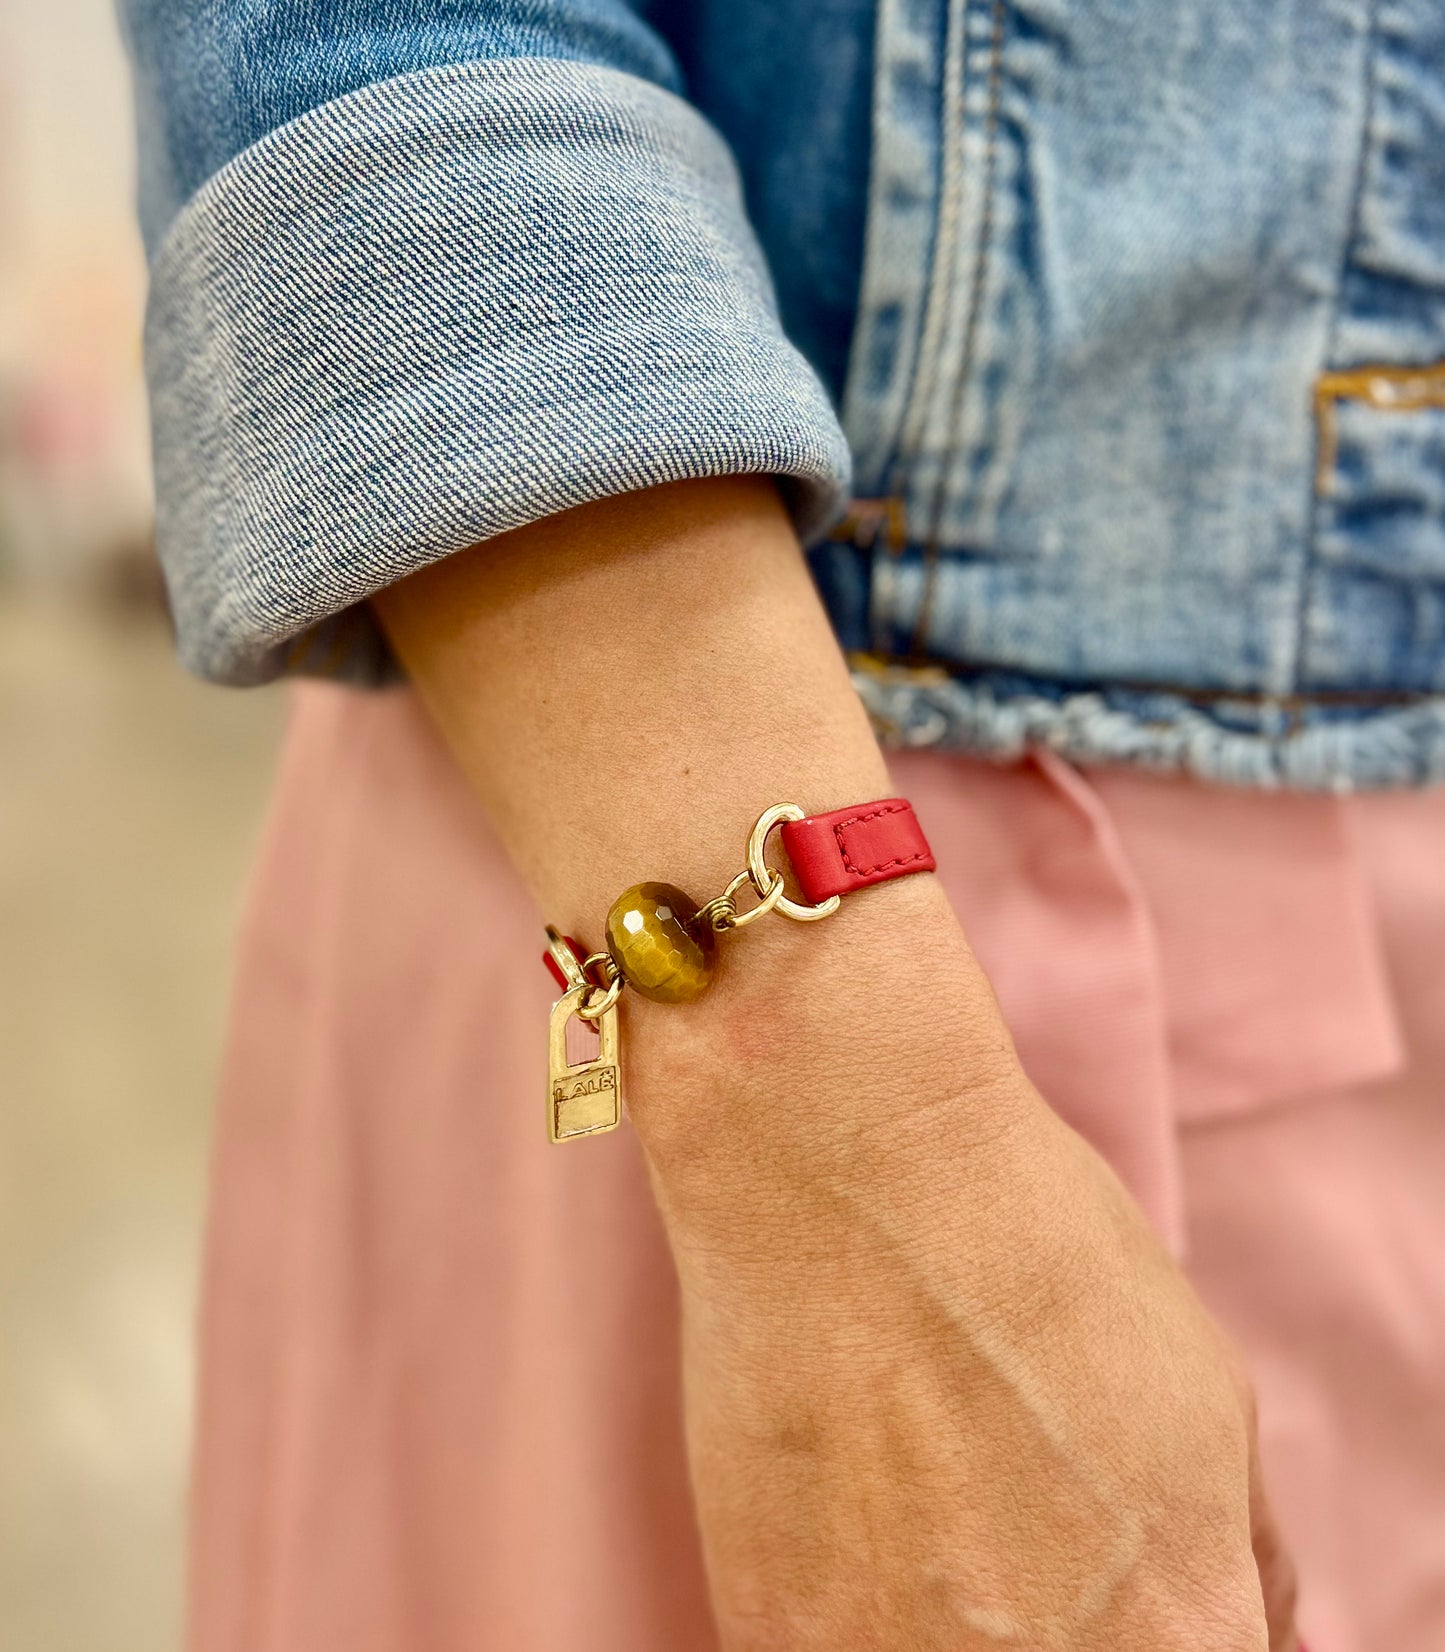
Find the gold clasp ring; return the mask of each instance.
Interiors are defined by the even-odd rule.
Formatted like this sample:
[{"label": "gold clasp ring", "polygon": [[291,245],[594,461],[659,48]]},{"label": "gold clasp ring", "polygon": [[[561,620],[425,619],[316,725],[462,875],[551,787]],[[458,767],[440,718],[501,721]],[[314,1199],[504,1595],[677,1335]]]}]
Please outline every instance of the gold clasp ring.
[{"label": "gold clasp ring", "polygon": [[[772,806],[759,816],[750,834],[747,850],[748,874],[761,900],[775,905],[778,912],[796,921],[810,922],[831,916],[839,907],[842,901],[837,894],[816,905],[808,905],[794,901],[775,892],[770,881],[781,876],[766,865],[765,854],[767,839],[774,827],[786,821],[800,821],[808,817],[797,804],[785,803]],[[746,915],[750,919],[762,911],[761,907]]]}]

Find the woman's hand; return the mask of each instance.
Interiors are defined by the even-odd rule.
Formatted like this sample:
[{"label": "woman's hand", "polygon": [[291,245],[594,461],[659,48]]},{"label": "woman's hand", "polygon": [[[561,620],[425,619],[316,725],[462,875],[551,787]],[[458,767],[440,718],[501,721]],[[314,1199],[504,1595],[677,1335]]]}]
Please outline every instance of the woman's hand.
[{"label": "woman's hand", "polygon": [[[1062,1652],[1250,1652],[1293,1647],[1291,1588],[1258,1486],[1251,1401],[1234,1355],[1105,1165],[1041,1103],[1018,1068],[991,999],[937,891],[923,880],[861,895],[810,936],[770,935],[771,952],[750,958],[738,939],[719,1011],[690,1036],[653,1005],[632,1005],[634,1115],[647,1145],[683,1286],[688,1426],[699,1515],[724,1642],[730,1652],[1057,1648]],[[1270,1570],[1273,1639],[1268,1639],[1255,1547]],[[742,1025],[778,1027],[775,1039],[739,1039]]]},{"label": "woman's hand", "polygon": [[[1263,1652],[1267,1642],[1257,1555],[1279,1555],[1257,1488],[1250,1407],[1232,1355],[1109,1172],[1032,1092],[936,878],[919,876],[867,891],[815,926],[772,917],[732,940],[715,987],[690,1006],[625,1003],[626,1083],[682,1279],[690,1440],[705,1547],[726,1645],[747,1652],[920,1652],[1006,1646],[1088,1652]],[[706,899],[735,873],[748,826],[765,805],[788,799],[819,810],[888,793],[887,772],[778,499],[765,481],[739,479],[679,485],[580,508],[442,562],[375,600],[382,622],[545,913],[594,945],[610,899],[642,877],[665,878]],[[1269,1561],[1276,1649],[1291,1645],[1285,1571]]]}]

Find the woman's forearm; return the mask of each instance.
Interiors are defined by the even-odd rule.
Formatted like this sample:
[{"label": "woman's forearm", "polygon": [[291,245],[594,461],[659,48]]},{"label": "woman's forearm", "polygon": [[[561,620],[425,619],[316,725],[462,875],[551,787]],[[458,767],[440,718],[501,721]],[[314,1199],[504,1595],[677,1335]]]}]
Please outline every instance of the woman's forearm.
[{"label": "woman's forearm", "polygon": [[680,484],[590,504],[523,528],[408,579],[376,599],[386,629],[480,794],[523,875],[549,913],[591,932],[607,902],[628,881],[648,872],[702,890],[731,870],[753,809],[796,793],[818,808],[878,793],[886,772],[784,511],[770,482],[743,478]]}]

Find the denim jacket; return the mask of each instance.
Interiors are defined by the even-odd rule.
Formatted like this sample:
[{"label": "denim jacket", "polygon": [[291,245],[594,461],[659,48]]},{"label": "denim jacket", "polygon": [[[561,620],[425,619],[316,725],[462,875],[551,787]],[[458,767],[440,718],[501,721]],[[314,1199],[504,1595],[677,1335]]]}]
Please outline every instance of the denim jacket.
[{"label": "denim jacket", "polygon": [[1081,762],[1130,761],[1239,783],[1344,789],[1445,779],[1445,9],[1435,0],[438,0],[122,0],[140,110],[142,219],[153,264],[146,341],[162,553],[186,663],[218,681],[250,684],[290,670],[381,682],[392,670],[364,598],[424,563],[584,500],[684,477],[754,471],[778,477],[869,710],[891,739],[1010,755],[1044,743]]}]

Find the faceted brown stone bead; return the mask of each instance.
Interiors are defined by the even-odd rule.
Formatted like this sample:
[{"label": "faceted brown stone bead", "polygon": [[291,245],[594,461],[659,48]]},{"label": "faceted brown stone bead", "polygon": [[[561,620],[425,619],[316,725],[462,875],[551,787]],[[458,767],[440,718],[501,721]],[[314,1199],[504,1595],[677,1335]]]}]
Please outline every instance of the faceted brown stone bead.
[{"label": "faceted brown stone bead", "polygon": [[676,1003],[697,999],[710,983],[717,944],[711,926],[697,920],[698,904],[677,887],[666,883],[648,882],[631,887],[613,903],[605,923],[608,948],[630,987],[645,997],[659,1002]]}]

